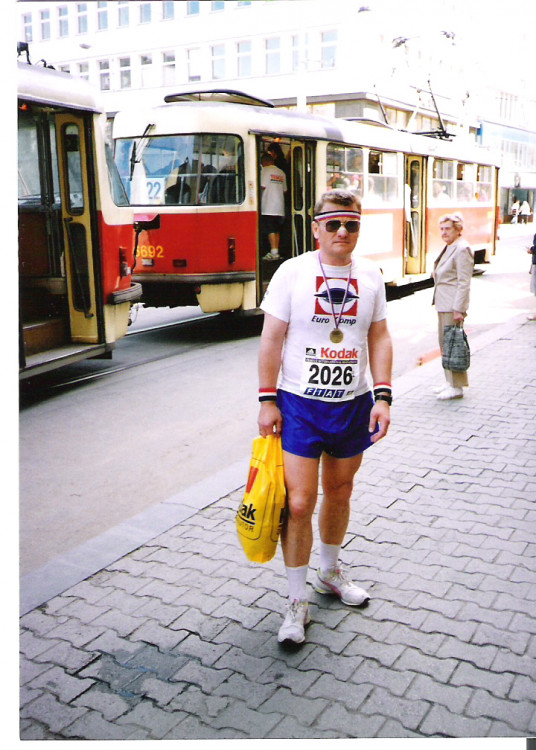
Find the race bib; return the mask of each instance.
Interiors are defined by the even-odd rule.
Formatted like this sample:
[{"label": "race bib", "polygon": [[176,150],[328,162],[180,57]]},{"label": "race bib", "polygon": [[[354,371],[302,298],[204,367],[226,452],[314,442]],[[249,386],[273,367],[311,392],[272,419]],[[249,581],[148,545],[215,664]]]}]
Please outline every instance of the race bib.
[{"label": "race bib", "polygon": [[327,346],[306,347],[301,371],[300,392],[304,397],[327,401],[342,401],[354,399],[357,380],[359,353],[359,348],[351,348]]}]

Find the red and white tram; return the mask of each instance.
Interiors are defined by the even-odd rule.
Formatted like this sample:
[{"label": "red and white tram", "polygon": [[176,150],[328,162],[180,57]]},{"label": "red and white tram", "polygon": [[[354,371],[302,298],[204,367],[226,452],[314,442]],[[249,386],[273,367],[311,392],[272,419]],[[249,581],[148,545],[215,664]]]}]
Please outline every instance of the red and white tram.
[{"label": "red and white tram", "polygon": [[171,95],[162,106],[117,113],[113,125],[114,157],[140,229],[138,255],[133,278],[143,284],[143,301],[150,306],[200,305],[205,312],[256,309],[277,263],[263,258],[267,249],[260,231],[260,154],[272,143],[278,144],[289,188],[286,220],[282,230],[280,252],[283,259],[315,248],[310,224],[316,198],[328,188],[344,187],[356,190],[363,200],[363,213],[358,251],[378,261],[387,285],[415,284],[429,277],[432,264],[441,247],[438,218],[447,211],[462,211],[465,221],[464,234],[474,248],[477,262],[487,261],[495,250],[498,170],[488,152],[474,145],[402,132],[377,124],[323,118],[275,108],[269,103],[238,92],[214,91]]},{"label": "red and white tram", "polygon": [[116,169],[110,149],[105,147],[106,116],[96,103],[93,90],[85,82],[45,67],[18,63],[18,186],[19,228],[19,370],[21,379],[86,358],[109,355],[116,341],[126,333],[131,303],[141,296],[141,285],[132,281],[131,270],[134,258],[135,234],[132,209],[129,205]]}]

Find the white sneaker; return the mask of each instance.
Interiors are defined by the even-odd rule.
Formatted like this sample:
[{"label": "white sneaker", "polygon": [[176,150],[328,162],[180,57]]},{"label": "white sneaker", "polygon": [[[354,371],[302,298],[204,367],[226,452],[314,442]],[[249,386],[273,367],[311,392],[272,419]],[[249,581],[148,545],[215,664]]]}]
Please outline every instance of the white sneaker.
[{"label": "white sneaker", "polygon": [[446,384],[443,384],[439,386],[435,386],[432,390],[433,393],[437,395],[438,394],[440,393],[448,387]]},{"label": "white sneaker", "polygon": [[457,387],[448,386],[438,394],[437,399],[440,400],[449,400],[461,398],[463,397],[463,388]]},{"label": "white sneaker", "polygon": [[280,260],[280,256],[279,253],[273,254],[275,253],[269,252],[264,256],[263,255],[263,259],[268,260]]},{"label": "white sneaker", "polygon": [[307,600],[298,600],[296,599],[288,603],[287,613],[283,623],[278,634],[278,641],[282,643],[287,640],[297,643],[302,643],[305,639],[305,627],[310,621],[309,606]]},{"label": "white sneaker", "polygon": [[316,591],[322,594],[336,594],[346,605],[358,606],[367,602],[370,598],[369,592],[361,588],[347,578],[339,566],[335,569],[326,573],[324,573],[318,568],[316,580],[313,586]]}]

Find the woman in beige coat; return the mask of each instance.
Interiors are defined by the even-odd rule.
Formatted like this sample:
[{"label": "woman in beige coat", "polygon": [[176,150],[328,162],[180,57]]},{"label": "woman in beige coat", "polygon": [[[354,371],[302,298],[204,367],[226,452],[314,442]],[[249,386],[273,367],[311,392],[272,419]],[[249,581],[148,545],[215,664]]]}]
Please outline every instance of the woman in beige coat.
[{"label": "woman in beige coat", "polygon": [[[444,248],[434,264],[432,275],[435,284],[433,300],[438,316],[439,349],[443,350],[443,330],[446,325],[463,324],[469,304],[470,288],[474,265],[474,254],[466,240],[462,238],[463,220],[461,214],[454,213],[443,216],[440,220],[441,239],[446,243]],[[463,397],[463,387],[468,385],[467,372],[456,372],[444,369],[446,384],[438,389],[438,400],[448,400]]]}]

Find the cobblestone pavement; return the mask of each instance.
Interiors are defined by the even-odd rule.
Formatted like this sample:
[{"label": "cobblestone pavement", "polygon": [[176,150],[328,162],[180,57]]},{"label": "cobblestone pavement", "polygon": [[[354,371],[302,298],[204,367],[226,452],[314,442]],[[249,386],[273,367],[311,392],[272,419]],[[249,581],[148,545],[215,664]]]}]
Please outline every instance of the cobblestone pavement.
[{"label": "cobblestone pavement", "polygon": [[523,318],[474,342],[470,387],[464,400],[438,403],[430,389],[442,378],[438,360],[396,380],[393,424],[389,437],[368,452],[356,484],[354,507],[343,557],[353,576],[372,592],[369,607],[356,610],[311,591],[313,621],[302,647],[284,648],[276,642],[286,590],[281,555],[265,566],[248,563],[238,543],[233,518],[244,488],[220,498],[108,566],[21,616],[21,739],[125,739],[523,737],[536,735],[535,499],[536,325]]}]

